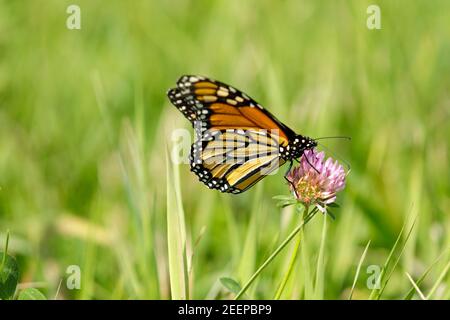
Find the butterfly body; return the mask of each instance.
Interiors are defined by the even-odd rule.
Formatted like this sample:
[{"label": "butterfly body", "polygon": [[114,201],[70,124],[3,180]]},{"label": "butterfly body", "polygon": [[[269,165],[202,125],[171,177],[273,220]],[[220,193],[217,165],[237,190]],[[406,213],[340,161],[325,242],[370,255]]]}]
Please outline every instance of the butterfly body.
[{"label": "butterfly body", "polygon": [[191,148],[190,158],[191,170],[198,176],[199,180],[212,189],[230,193],[240,193],[248,189],[265,176],[272,173],[287,161],[291,162],[301,156],[305,150],[314,148],[317,144],[313,139],[297,134],[277,119],[273,115],[244,93],[235,88],[215,80],[199,76],[182,76],[177,83],[177,87],[168,91],[168,96],[170,100],[192,124],[195,130],[197,138]]},{"label": "butterfly body", "polygon": [[317,144],[314,140],[308,137],[300,135],[296,135],[294,139],[285,146],[279,146],[280,157],[288,161],[299,158],[303,155],[303,151],[314,148]]}]

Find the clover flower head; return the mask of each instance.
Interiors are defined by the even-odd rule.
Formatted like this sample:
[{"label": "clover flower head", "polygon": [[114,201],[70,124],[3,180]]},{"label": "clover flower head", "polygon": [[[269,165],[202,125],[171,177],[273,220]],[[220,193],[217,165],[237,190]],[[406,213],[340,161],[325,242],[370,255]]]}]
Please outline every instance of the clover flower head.
[{"label": "clover flower head", "polygon": [[316,206],[320,211],[325,212],[327,205],[336,201],[336,193],[344,189],[345,185],[346,172],[343,168],[336,160],[329,158],[324,161],[325,155],[323,151],[318,153],[314,150],[306,150],[301,157],[299,165],[291,170],[287,177],[290,182],[290,188],[299,202],[303,203],[306,206]]}]

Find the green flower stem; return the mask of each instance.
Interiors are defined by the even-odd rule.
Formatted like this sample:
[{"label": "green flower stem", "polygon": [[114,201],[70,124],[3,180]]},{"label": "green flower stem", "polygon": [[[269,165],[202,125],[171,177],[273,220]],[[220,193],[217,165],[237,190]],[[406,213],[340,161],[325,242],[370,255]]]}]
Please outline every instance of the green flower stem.
[{"label": "green flower stem", "polygon": [[[282,294],[287,283],[290,277],[297,257],[299,248],[303,234],[303,228],[298,234],[296,243],[289,264],[288,269],[285,274],[278,288],[274,297],[275,301],[276,300],[280,299],[281,295]],[[305,208],[303,214],[303,220],[305,221],[307,216],[308,216],[309,207],[305,206]]]},{"label": "green flower stem", "polygon": [[284,289],[289,279],[295,262],[298,254],[298,251],[300,244],[302,236],[302,232],[299,232],[297,238],[293,253],[291,257],[287,271],[283,277],[282,281],[279,286],[274,297],[274,300],[279,300]]},{"label": "green flower stem", "polygon": [[256,271],[246,283],[236,296],[235,299],[236,300],[240,299],[245,292],[259,275],[270,263],[284,248],[296,235],[306,224],[314,215],[316,212],[315,210],[305,218],[303,220],[289,235],[277,248],[265,261]]}]

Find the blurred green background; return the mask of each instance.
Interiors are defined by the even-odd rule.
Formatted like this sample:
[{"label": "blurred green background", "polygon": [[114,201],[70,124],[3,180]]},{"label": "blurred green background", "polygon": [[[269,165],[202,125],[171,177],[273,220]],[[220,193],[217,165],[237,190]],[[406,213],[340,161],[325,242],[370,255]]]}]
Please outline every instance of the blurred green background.
[{"label": "blurred green background", "polygon": [[[283,297],[289,299],[310,298],[347,299],[364,246],[372,240],[355,288],[354,299],[369,297],[367,266],[383,265],[405,220],[418,214],[416,225],[382,297],[402,299],[412,286],[405,272],[416,280],[441,256],[419,286],[426,294],[434,287],[433,298],[450,298],[450,278],[447,274],[450,242],[449,154],[450,68],[450,3],[446,1],[376,1],[381,9],[381,30],[368,30],[366,8],[375,1],[191,1],[94,1],[90,0],[14,1],[0,0],[0,240],[2,247],[7,229],[11,232],[10,253],[18,259],[21,270],[21,287],[36,286],[53,299],[169,299],[171,295],[170,272],[168,255],[167,208],[174,204],[173,186],[179,187],[184,214],[190,298],[232,298],[218,279],[225,276],[244,283],[280,241],[299,223],[291,208],[280,210],[272,196],[289,193],[281,173],[268,177],[246,193],[236,196],[209,190],[189,172],[189,165],[181,165],[172,180],[166,179],[166,151],[172,147],[171,133],[174,128],[190,128],[188,122],[168,101],[165,94],[182,74],[208,75],[245,91],[299,133],[311,136],[350,135],[352,142],[329,140],[324,143],[352,164],[346,188],[337,198],[341,206],[334,221],[327,221],[322,290],[314,282],[324,216],[319,215],[307,226],[305,247]],[[261,276],[248,293],[248,298],[272,298],[286,268],[290,251],[288,247]],[[81,7],[81,30],[66,29],[67,8],[72,3]],[[81,288],[73,291],[64,286],[70,264],[81,267]]]}]

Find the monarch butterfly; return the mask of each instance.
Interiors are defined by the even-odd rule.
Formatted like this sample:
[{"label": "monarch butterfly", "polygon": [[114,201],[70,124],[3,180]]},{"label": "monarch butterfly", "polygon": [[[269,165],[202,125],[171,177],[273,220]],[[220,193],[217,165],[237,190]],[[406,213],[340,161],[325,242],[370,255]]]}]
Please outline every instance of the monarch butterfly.
[{"label": "monarch butterfly", "polygon": [[291,162],[284,178],[289,182],[287,175],[291,168],[293,161],[301,157],[305,150],[312,149],[318,145],[314,139],[296,133],[281,122],[254,100],[244,93],[229,85],[201,76],[184,75],[177,82],[177,87],[169,90],[167,94],[171,102],[192,123],[198,139],[192,144],[190,154],[190,168],[202,182],[212,189],[235,194],[246,191],[260,180],[285,163]]}]

